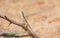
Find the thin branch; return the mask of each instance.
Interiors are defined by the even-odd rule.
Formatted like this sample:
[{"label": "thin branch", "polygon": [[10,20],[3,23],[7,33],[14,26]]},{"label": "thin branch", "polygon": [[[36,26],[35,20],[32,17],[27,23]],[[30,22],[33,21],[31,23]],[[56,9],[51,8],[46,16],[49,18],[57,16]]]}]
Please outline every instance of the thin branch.
[{"label": "thin branch", "polygon": [[27,21],[27,20],[24,15],[23,11],[21,12],[25,22],[27,23],[26,26],[28,33],[34,38],[39,38],[33,31],[30,26],[28,22]]},{"label": "thin branch", "polygon": [[[24,24],[21,24],[16,22],[11,19],[10,20],[7,16],[3,15],[5,16],[0,15],[0,17],[10,22],[11,23],[12,23],[19,26],[20,27],[21,26],[24,30],[28,32],[28,34],[34,38],[39,38],[32,30],[25,17],[23,12],[22,11],[22,15],[26,23],[26,28]],[[14,35],[14,34],[13,33],[13,35]],[[3,35],[2,34],[2,36],[3,36]]]},{"label": "thin branch", "polygon": [[25,22],[26,25],[26,29],[28,26],[31,30],[31,28],[25,16],[24,15],[23,11],[21,12],[22,14],[22,16],[24,20],[26,23]]},{"label": "thin branch", "polygon": [[12,23],[21,27],[25,29],[26,31],[26,29],[23,24],[20,24],[16,22],[11,19],[8,18],[8,17],[0,15],[0,18],[2,18],[10,22],[11,23]]},{"label": "thin branch", "polygon": [[23,34],[13,34],[5,32],[0,32],[0,36],[11,37],[24,37],[29,36],[29,35],[25,33]]}]

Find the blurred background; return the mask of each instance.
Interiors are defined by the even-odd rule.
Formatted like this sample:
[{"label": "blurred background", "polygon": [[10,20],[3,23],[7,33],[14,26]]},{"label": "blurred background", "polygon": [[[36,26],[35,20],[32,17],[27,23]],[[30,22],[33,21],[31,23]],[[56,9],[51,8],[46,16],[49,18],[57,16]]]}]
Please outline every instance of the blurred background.
[{"label": "blurred background", "polygon": [[[22,17],[21,11],[23,11],[25,15],[25,16],[32,29],[40,38],[60,38],[60,0],[0,0],[0,13],[1,15],[6,15],[9,18],[17,22],[17,23],[23,23],[23,18]],[[12,24],[10,26],[8,26],[9,25],[9,22],[7,20],[4,20],[4,19],[0,18],[0,32],[9,32],[9,33],[17,33],[18,34],[18,33],[24,33],[25,32],[24,29],[21,28],[22,28],[16,25]],[[0,38],[13,38],[13,37],[4,37],[2,36]],[[19,37],[19,38],[31,38],[31,37]],[[15,38],[15,37],[14,38]]]}]

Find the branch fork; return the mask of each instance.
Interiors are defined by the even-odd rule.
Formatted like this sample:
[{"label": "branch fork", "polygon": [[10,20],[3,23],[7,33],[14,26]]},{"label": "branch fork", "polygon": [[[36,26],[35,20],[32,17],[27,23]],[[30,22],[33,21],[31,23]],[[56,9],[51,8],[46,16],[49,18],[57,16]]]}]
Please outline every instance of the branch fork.
[{"label": "branch fork", "polygon": [[3,15],[0,15],[0,18],[2,18],[10,22],[9,26],[11,23],[12,23],[18,26],[23,28],[28,34],[24,33],[25,34],[15,34],[3,33],[5,32],[0,33],[0,36],[4,36],[11,37],[23,37],[28,36],[32,36],[32,38],[39,38],[33,31],[30,26],[25,17],[23,12],[21,12],[22,14],[23,20],[27,23],[23,24],[25,23],[21,24],[20,24],[16,22],[11,19],[10,20],[7,16]]}]

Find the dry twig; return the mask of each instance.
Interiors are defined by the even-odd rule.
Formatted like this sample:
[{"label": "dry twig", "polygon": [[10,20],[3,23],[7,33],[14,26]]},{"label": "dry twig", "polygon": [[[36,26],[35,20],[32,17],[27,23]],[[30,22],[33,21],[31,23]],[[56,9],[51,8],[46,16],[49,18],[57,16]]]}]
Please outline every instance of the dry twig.
[{"label": "dry twig", "polygon": [[24,23],[21,24],[16,22],[11,19],[10,20],[7,16],[1,15],[0,14],[0,18],[2,18],[10,22],[11,23],[12,23],[19,26],[20,27],[22,27],[28,34],[29,35],[23,34],[14,34],[4,33],[0,33],[0,36],[8,36],[19,37],[24,36],[22,37],[27,36],[32,36],[34,38],[39,38],[32,30],[25,17],[23,11],[22,14],[22,18],[23,16],[25,23],[26,21],[26,25],[22,24]]},{"label": "dry twig", "polygon": [[11,37],[23,37],[30,36],[26,33],[22,34],[13,34],[6,32],[0,32],[0,36]]}]

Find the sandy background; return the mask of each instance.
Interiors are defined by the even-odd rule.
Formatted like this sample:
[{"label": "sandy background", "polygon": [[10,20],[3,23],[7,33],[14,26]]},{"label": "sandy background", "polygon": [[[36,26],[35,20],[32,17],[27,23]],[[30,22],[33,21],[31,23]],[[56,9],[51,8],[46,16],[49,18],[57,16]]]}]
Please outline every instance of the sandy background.
[{"label": "sandy background", "polygon": [[[23,11],[28,21],[28,22],[30,25],[33,31],[41,38],[60,38],[60,0],[0,0],[0,14],[5,15],[11,19],[19,23],[22,23],[23,18],[22,18],[21,11]],[[6,31],[6,32],[9,31],[9,32],[14,32],[17,31],[17,32],[22,33],[25,31],[21,27],[16,26],[16,25],[12,24],[8,27],[9,22],[1,18],[0,18],[0,32],[4,31],[5,32]],[[26,37],[26,38],[30,38],[30,37]],[[22,37],[25,38],[25,37]],[[2,38],[0,37],[0,38]],[[19,31],[20,31],[20,32]]]}]

